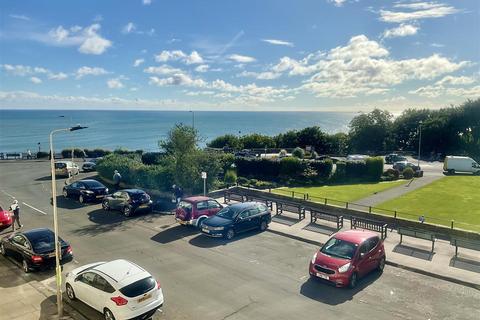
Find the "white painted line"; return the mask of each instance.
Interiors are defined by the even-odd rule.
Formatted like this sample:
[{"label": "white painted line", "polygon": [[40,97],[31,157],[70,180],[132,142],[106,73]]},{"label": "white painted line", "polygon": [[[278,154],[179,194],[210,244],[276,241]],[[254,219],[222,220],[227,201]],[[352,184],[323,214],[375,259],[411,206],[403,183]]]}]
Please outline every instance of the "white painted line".
[{"label": "white painted line", "polygon": [[44,212],[24,202],[22,202],[23,204],[29,207],[34,210],[39,212],[45,215],[46,215],[48,214]]},{"label": "white painted line", "polygon": [[13,199],[14,199],[16,198],[12,195],[8,193],[3,190],[1,190],[2,192],[8,196]]}]

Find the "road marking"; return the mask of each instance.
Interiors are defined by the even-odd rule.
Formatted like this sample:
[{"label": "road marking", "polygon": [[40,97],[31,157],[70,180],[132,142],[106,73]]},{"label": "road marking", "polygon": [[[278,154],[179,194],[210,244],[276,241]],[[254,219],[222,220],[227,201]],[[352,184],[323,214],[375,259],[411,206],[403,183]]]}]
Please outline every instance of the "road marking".
[{"label": "road marking", "polygon": [[24,202],[22,202],[23,204],[29,207],[34,210],[39,212],[45,215],[46,215],[48,214],[44,212]]},{"label": "road marking", "polygon": [[2,192],[8,196],[13,199],[14,199],[16,198],[12,195],[8,193],[3,190],[1,190]]}]

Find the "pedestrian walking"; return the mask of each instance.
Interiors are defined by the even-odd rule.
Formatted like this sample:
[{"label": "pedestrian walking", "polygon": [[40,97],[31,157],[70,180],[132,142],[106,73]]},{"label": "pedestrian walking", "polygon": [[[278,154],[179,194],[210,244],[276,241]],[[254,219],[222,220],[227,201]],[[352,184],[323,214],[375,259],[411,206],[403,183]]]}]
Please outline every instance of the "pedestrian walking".
[{"label": "pedestrian walking", "polygon": [[175,199],[177,206],[183,197],[183,190],[180,186],[174,185],[172,186]]},{"label": "pedestrian walking", "polygon": [[18,227],[18,228],[22,228],[23,226],[20,222],[19,216],[20,212],[20,208],[18,204],[18,200],[15,199],[9,209],[13,214],[12,227],[12,231],[15,231],[15,222],[17,223]]},{"label": "pedestrian walking", "polygon": [[27,152],[27,159],[32,159],[32,154],[30,149],[28,149]]},{"label": "pedestrian walking", "polygon": [[118,191],[119,189],[119,187],[122,177],[118,171],[119,170],[114,170],[113,180],[114,184],[115,191]]}]

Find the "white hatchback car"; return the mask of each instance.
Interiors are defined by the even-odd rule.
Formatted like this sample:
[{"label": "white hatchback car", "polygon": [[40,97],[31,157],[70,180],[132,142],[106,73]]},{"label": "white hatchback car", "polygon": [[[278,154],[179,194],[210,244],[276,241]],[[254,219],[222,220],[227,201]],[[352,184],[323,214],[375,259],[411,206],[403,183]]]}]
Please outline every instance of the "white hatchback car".
[{"label": "white hatchback car", "polygon": [[77,299],[87,304],[93,308],[101,312],[106,320],[150,319],[158,308],[162,307],[164,300],[163,293],[159,282],[154,279],[152,275],[137,265],[129,261],[120,259],[108,262],[99,262],[86,265],[75,269],[66,275],[66,292],[68,297],[72,300]]}]

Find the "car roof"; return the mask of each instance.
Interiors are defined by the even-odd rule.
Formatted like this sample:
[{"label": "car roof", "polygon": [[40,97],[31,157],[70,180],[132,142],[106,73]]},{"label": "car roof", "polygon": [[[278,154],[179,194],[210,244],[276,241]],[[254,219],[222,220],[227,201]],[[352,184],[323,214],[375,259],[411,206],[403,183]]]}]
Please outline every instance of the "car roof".
[{"label": "car roof", "polygon": [[201,196],[194,196],[192,197],[188,197],[181,200],[194,203],[202,201],[211,200],[215,200],[209,197]]},{"label": "car roof", "polygon": [[127,260],[122,259],[119,259],[101,264],[91,269],[96,271],[104,275],[106,275],[113,280],[121,287],[125,286],[138,280],[146,277],[151,276],[148,272],[134,263]]},{"label": "car roof", "polygon": [[129,193],[130,194],[140,193],[144,193],[146,192],[140,189],[122,189],[124,190],[120,190],[120,191]]},{"label": "car roof", "polygon": [[237,210],[241,210],[253,207],[254,206],[260,204],[257,202],[244,202],[240,203],[236,203],[229,206],[229,207]]},{"label": "car roof", "polygon": [[52,230],[45,228],[37,228],[35,229],[34,229],[23,232],[23,235],[25,235],[29,241],[34,241],[39,238],[43,237],[47,234],[51,234],[52,235],[54,234]]},{"label": "car roof", "polygon": [[335,238],[357,244],[361,244],[362,243],[367,239],[371,238],[372,237],[379,236],[375,233],[370,231],[364,230],[348,230],[344,231],[338,232],[332,236]]}]

